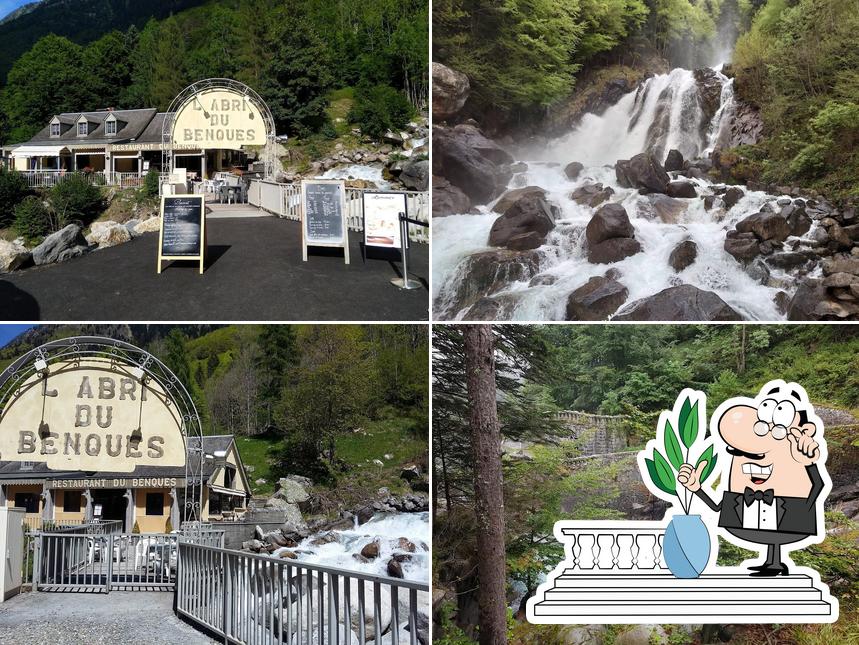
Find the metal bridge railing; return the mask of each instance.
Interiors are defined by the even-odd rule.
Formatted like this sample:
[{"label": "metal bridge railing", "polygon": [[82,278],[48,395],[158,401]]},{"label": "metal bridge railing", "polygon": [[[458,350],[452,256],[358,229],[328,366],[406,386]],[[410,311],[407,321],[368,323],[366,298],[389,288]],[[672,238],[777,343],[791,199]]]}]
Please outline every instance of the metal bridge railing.
[{"label": "metal bridge railing", "polygon": [[[317,644],[366,643],[418,644],[418,593],[430,591],[427,584],[380,576],[190,543],[182,539],[179,544],[179,567],[176,589],[176,609],[179,614],[214,632],[227,642],[247,645],[313,643]],[[408,628],[408,637],[403,637],[400,630]]]},{"label": "metal bridge railing", "polygon": [[[248,203],[283,218],[297,221],[301,221],[301,186],[297,184],[283,184],[268,180],[251,180],[248,191]],[[349,230],[356,231],[363,231],[363,189],[346,187],[346,217]],[[429,192],[402,191],[406,193],[408,216],[428,224],[429,221]],[[426,228],[411,226],[409,236],[413,242],[428,243],[430,234]]]}]

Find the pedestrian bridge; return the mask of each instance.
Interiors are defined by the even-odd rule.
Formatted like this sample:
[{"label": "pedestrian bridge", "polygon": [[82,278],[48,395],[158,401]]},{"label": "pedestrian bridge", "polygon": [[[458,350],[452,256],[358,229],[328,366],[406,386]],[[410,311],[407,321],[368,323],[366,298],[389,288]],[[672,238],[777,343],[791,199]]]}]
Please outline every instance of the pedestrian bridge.
[{"label": "pedestrian bridge", "polygon": [[555,536],[564,545],[566,557],[528,602],[529,620],[539,623],[607,624],[672,623],[783,623],[832,622],[838,617],[837,602],[830,598],[827,586],[820,582],[818,574],[810,569],[797,567],[791,575],[768,578],[751,578],[745,568],[712,566],[698,579],[678,579],[672,575],[664,561],[662,550],[666,522],[638,522],[565,521],[556,523]]}]

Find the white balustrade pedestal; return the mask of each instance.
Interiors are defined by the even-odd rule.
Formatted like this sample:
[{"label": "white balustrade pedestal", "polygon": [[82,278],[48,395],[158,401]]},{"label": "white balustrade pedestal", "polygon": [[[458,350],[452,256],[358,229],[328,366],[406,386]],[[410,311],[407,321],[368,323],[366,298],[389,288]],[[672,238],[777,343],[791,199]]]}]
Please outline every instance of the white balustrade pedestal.
[{"label": "white balustrade pedestal", "polygon": [[746,568],[710,566],[698,579],[680,579],[673,576],[664,562],[662,544],[666,522],[567,521],[556,524],[555,535],[564,544],[566,557],[528,603],[530,620],[539,623],[615,624],[662,623],[784,623],[831,622],[837,618],[837,601],[829,596],[828,587],[820,582],[818,574],[810,569],[795,567],[790,575],[774,577],[750,577]]}]

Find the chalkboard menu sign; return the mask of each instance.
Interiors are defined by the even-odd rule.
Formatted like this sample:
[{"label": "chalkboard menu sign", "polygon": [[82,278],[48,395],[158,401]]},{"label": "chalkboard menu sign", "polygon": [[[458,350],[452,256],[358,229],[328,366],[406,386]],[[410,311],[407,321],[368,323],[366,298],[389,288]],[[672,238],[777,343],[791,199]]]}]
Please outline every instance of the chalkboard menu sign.
[{"label": "chalkboard menu sign", "polygon": [[345,262],[349,264],[348,234],[346,216],[345,185],[342,180],[312,180],[302,182],[302,212],[303,258],[307,262],[307,246],[343,247]]},{"label": "chalkboard menu sign", "polygon": [[162,271],[162,261],[167,260],[200,259],[200,273],[203,272],[206,247],[205,236],[205,210],[204,195],[171,195],[162,197],[160,213],[161,219],[159,246],[158,273]]}]

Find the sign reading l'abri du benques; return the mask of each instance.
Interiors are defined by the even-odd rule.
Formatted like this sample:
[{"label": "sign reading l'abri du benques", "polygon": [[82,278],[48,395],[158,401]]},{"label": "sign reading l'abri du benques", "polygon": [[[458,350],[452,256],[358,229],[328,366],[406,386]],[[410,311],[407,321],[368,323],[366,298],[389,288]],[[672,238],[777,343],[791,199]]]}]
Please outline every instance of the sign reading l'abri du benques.
[{"label": "sign reading l'abri du benques", "polygon": [[130,472],[139,465],[184,466],[186,452],[180,417],[175,406],[157,383],[151,380],[144,383],[134,374],[106,360],[90,360],[76,363],[60,363],[52,365],[45,379],[38,373],[28,379],[10,399],[0,418],[0,456],[6,460],[44,462],[53,470]]}]

